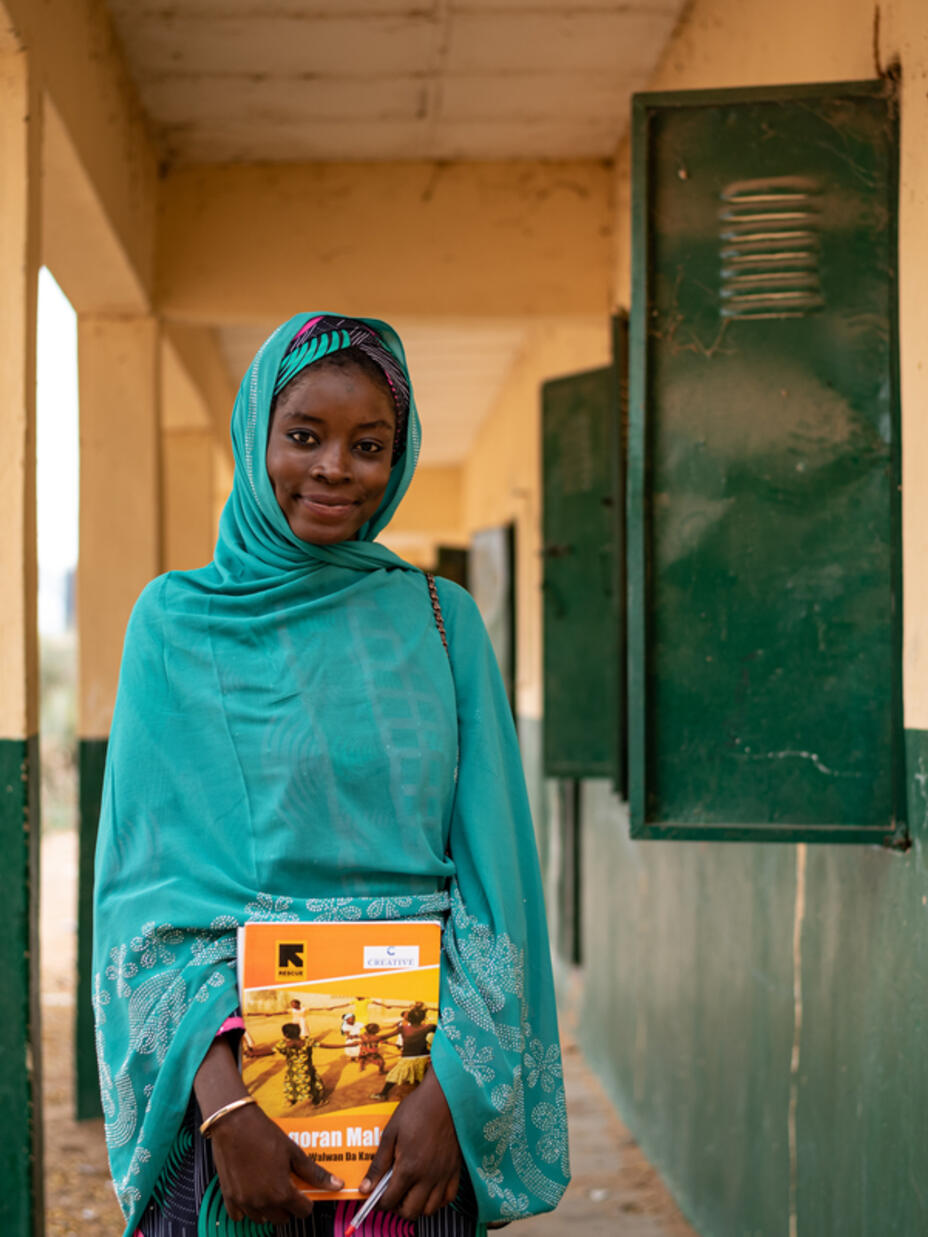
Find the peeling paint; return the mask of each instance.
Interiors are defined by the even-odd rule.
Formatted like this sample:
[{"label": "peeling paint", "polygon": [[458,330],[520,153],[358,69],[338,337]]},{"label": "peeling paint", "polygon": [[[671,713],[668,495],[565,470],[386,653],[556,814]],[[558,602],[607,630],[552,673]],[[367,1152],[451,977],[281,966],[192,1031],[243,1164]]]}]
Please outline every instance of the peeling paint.
[{"label": "peeling paint", "polygon": [[857,778],[861,777],[863,773],[836,770],[827,766],[815,752],[796,750],[785,750],[763,753],[743,753],[744,758],[753,760],[770,759],[782,760],[792,758],[803,759],[811,761],[816,769],[829,776]]}]

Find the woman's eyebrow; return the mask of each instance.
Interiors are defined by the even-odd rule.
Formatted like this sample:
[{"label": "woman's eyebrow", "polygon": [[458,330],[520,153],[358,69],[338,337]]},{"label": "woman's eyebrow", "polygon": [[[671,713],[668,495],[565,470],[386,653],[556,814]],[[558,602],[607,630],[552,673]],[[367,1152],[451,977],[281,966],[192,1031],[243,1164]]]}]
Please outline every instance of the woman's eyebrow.
[{"label": "woman's eyebrow", "polygon": [[[285,411],[281,417],[281,421],[292,421],[311,422],[322,425],[326,424],[325,418],[316,416],[295,409]],[[395,427],[383,418],[363,423],[353,427],[354,431],[383,428],[391,432]]]},{"label": "woman's eyebrow", "polygon": [[280,420],[285,421],[291,421],[295,420],[306,421],[313,421],[318,423],[322,423],[322,419],[305,413],[297,409],[286,410],[280,414]]}]

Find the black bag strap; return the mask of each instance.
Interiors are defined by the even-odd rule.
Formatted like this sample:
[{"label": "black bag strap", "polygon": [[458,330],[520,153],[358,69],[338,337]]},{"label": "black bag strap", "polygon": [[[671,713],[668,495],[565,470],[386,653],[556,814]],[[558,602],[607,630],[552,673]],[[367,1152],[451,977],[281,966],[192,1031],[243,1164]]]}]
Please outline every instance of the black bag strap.
[{"label": "black bag strap", "polygon": [[[424,572],[428,588],[435,622],[447,656],[451,672],[452,682],[454,682],[454,675],[452,662],[446,634],[444,620],[434,575],[429,572]],[[458,748],[456,758],[454,774],[455,794],[457,786],[460,763],[460,747],[458,739]],[[450,843],[446,850],[446,855],[450,857]]]},{"label": "black bag strap", "polygon": [[427,583],[436,625],[446,653],[450,658],[450,654],[441,607],[434,575],[429,572],[424,572]]}]

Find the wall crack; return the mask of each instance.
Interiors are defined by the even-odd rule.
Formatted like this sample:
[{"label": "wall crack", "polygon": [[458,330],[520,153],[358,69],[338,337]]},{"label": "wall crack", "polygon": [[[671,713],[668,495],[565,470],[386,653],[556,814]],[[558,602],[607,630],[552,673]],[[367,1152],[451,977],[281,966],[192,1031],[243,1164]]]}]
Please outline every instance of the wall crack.
[{"label": "wall crack", "polygon": [[807,846],[801,842],[796,848],[796,887],[793,926],[793,1038],[790,1065],[790,1089],[788,1114],[789,1186],[789,1237],[798,1237],[798,1212],[797,1205],[798,1183],[798,1161],[797,1116],[800,1076],[800,1051],[803,1011],[802,968],[802,933],[805,914],[805,881]]}]

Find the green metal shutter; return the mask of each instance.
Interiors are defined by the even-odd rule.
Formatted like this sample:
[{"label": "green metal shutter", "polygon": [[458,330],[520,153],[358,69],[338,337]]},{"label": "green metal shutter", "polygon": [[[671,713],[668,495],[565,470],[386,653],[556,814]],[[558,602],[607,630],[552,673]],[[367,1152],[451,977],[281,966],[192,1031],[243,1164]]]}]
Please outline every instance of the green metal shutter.
[{"label": "green metal shutter", "polygon": [[622,728],[624,680],[624,583],[617,546],[622,544],[624,521],[622,450],[620,425],[627,336],[626,319],[617,318],[614,325],[615,364],[547,382],[542,387],[544,769],[547,776],[573,778],[607,776],[622,782],[624,771]]},{"label": "green metal shutter", "polygon": [[901,598],[896,274],[897,126],[891,87],[881,82],[637,96],[633,107],[633,305],[631,325],[629,461],[629,779],[634,837],[887,841],[904,831],[901,694]]}]

